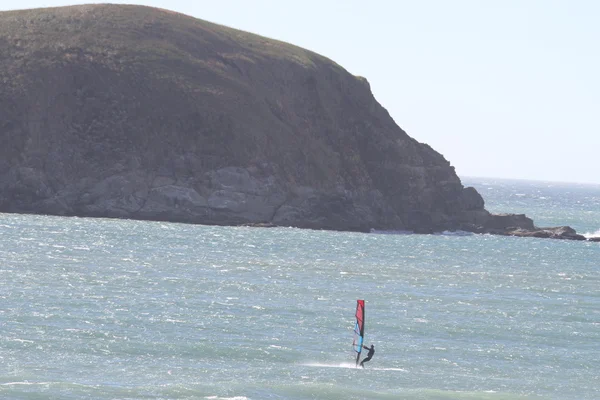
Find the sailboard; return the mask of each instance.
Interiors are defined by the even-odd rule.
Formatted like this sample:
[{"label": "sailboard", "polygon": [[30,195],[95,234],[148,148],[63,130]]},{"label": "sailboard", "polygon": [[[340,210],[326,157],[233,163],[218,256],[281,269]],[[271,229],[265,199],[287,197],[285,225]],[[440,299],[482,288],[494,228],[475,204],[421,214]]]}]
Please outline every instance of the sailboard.
[{"label": "sailboard", "polygon": [[356,360],[356,366],[360,365],[359,364],[360,357],[363,346],[365,330],[365,300],[357,300],[356,312],[355,315],[356,319],[354,331],[353,349],[357,353]]}]

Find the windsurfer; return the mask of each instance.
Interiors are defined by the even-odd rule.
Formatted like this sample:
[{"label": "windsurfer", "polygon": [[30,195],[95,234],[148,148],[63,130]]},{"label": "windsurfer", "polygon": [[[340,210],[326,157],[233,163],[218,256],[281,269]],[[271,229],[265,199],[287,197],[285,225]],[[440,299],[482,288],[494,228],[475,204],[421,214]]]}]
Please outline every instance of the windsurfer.
[{"label": "windsurfer", "polygon": [[373,343],[370,348],[366,346],[363,345],[363,348],[367,350],[368,350],[368,352],[367,356],[360,364],[361,367],[364,368],[364,363],[370,361],[373,356],[375,353],[375,349]]}]

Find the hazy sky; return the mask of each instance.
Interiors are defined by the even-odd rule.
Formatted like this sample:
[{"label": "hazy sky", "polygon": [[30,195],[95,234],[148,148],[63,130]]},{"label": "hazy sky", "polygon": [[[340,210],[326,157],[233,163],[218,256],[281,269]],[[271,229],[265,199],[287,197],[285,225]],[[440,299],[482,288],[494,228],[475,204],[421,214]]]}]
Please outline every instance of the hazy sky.
[{"label": "hazy sky", "polygon": [[[353,74],[367,77],[377,100],[387,109],[398,125],[418,141],[427,143],[449,160],[460,176],[498,177],[558,181],[600,183],[599,153],[600,141],[600,0],[391,0],[387,1],[323,0],[318,1],[254,0],[186,1],[180,0],[112,1],[164,8],[291,43],[319,53],[335,61]],[[0,0],[0,10],[31,8],[90,3],[64,0]]]}]

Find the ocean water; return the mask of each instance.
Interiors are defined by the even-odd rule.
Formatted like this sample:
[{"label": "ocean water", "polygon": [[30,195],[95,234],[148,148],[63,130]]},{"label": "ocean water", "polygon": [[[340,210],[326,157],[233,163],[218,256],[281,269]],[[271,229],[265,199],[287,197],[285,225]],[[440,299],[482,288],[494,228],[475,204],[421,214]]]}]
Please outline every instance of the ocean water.
[{"label": "ocean water", "polygon": [[[435,235],[345,233],[284,228],[220,227],[136,221],[0,214],[0,399],[472,399],[600,399],[600,243],[450,233]],[[600,186],[572,185],[468,178],[463,183],[474,186],[485,196],[487,208],[495,212],[525,212],[539,225],[568,225],[592,237],[600,228]],[[355,368],[351,346],[355,306],[358,298],[366,299],[366,344],[375,344],[376,353],[364,370]]]}]

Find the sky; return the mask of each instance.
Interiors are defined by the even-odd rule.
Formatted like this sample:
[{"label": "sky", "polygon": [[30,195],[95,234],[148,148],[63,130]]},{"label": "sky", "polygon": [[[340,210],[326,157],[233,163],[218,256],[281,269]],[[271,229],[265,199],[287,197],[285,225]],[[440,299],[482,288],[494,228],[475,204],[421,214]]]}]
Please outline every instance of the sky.
[{"label": "sky", "polygon": [[[447,159],[461,177],[483,177],[600,184],[600,22],[600,1],[589,0],[319,0],[288,1],[284,0],[169,0],[117,1],[111,3],[139,4],[162,8],[291,43],[328,57],[353,74],[367,77],[376,100],[385,107],[398,125],[419,142],[427,143]],[[91,3],[94,1],[44,0],[0,1],[0,10],[48,7]]]}]

